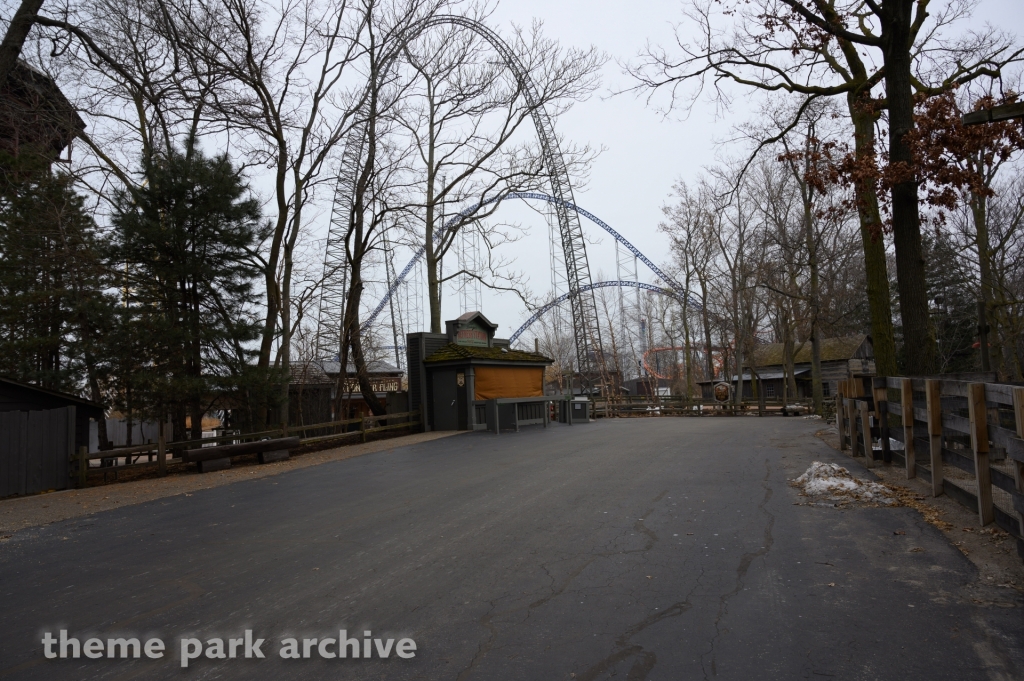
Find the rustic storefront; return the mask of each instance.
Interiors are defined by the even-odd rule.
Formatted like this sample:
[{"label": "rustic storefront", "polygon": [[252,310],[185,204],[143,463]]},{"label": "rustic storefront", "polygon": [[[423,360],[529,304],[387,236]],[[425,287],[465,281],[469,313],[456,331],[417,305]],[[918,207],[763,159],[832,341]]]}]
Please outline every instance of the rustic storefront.
[{"label": "rustic storefront", "polygon": [[447,334],[415,333],[408,336],[408,359],[410,370],[410,409],[426,408],[426,424],[432,430],[478,430],[499,423],[538,423],[546,420],[544,389],[544,369],[554,361],[540,354],[511,349],[507,340],[494,338],[497,327],[478,312],[471,312],[446,323]]}]

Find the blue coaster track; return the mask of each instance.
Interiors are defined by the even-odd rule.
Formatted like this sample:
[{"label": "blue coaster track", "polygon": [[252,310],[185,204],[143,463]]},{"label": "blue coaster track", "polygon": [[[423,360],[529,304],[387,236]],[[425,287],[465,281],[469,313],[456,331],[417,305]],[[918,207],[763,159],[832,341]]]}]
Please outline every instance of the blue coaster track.
[{"label": "blue coaster track", "polygon": [[[612,286],[623,286],[654,291],[681,299],[684,295],[688,297],[690,306],[698,310],[702,309],[700,301],[695,298],[681,285],[657,266],[650,259],[618,232],[598,217],[573,203],[540,192],[513,192],[500,197],[476,204],[451,217],[435,235],[435,241],[439,241],[447,231],[461,225],[465,218],[472,215],[482,207],[508,199],[539,200],[562,205],[566,208],[592,221],[603,229],[648,267],[657,277],[668,284],[669,288],[634,282],[622,281],[590,283],[581,285],[579,290],[586,291]],[[388,304],[390,299],[404,282],[414,267],[425,254],[425,248],[421,246],[392,283],[385,295],[367,317],[365,324],[372,324]],[[535,313],[509,340],[515,340],[524,330],[552,308],[570,299],[572,295],[571,291],[548,303]]]}]

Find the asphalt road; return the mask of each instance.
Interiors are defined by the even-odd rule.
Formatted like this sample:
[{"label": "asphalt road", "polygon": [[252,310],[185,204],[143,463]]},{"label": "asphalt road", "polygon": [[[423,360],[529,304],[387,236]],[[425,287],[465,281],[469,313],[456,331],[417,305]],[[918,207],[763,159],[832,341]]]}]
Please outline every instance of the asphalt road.
[{"label": "asphalt road", "polygon": [[[976,586],[976,569],[912,509],[807,507],[788,482],[815,460],[840,462],[862,477],[865,470],[812,436],[820,422],[791,418],[663,418],[610,421],[502,434],[467,434],[124,508],[17,533],[0,545],[0,677],[7,679],[612,679],[958,679],[1024,679],[1024,607]],[[278,655],[282,638],[335,638],[338,630],[417,642],[413,659],[319,659],[314,645],[309,659],[283,660]],[[163,660],[44,659],[41,636],[63,628],[77,638],[160,637],[169,648]],[[246,628],[265,640],[266,659],[197,659],[181,670],[177,640],[240,637]]]}]

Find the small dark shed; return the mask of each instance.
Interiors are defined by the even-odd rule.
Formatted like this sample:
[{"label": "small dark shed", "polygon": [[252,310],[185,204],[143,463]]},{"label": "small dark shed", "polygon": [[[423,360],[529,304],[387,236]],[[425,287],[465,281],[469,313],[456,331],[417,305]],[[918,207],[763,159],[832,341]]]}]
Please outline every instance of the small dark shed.
[{"label": "small dark shed", "polygon": [[19,411],[44,411],[72,406],[76,407],[75,428],[75,448],[89,445],[89,421],[104,418],[104,408],[97,403],[66,393],[19,382],[8,378],[0,377],[0,412]]},{"label": "small dark shed", "polygon": [[104,418],[104,412],[101,406],[73,395],[18,382],[11,379],[0,378],[0,497],[64,489],[68,488],[71,468],[70,460],[79,447],[88,446],[90,419]]}]

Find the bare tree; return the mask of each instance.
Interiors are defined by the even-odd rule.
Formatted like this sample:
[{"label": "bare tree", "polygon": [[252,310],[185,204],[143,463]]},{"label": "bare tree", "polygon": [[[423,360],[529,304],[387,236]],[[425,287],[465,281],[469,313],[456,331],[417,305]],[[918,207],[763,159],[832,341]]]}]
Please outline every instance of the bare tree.
[{"label": "bare tree", "polygon": [[[373,39],[366,35],[376,15],[394,13],[405,21],[416,13],[399,5],[386,7],[372,0],[285,0],[276,7],[255,6],[242,0],[200,0],[186,7],[163,6],[168,26],[177,46],[197,63],[226,82],[210,106],[209,118],[237,136],[233,142],[252,162],[264,164],[273,171],[273,203],[277,213],[267,250],[265,280],[267,309],[259,357],[260,368],[270,367],[274,342],[278,340],[276,364],[287,373],[290,362],[293,305],[291,288],[296,244],[308,226],[304,213],[330,178],[325,171],[340,142],[353,127],[362,123],[357,115],[371,89],[364,86],[358,66],[366,64]],[[287,380],[282,393],[281,421],[287,422]],[[212,41],[210,17],[220,17],[216,39]]]},{"label": "bare tree", "polygon": [[[912,94],[933,95],[983,76],[993,76],[1020,55],[1009,38],[995,30],[973,33],[958,41],[945,40],[944,29],[968,15],[975,2],[954,0],[929,13],[929,0],[834,1],[764,0],[732,5],[699,0],[691,3],[686,16],[698,25],[699,39],[691,44],[677,31],[678,57],[662,48],[649,46],[631,70],[641,90],[670,90],[670,108],[689,92],[691,104],[707,85],[719,102],[727,106],[731,97],[722,82],[769,91],[791,93],[800,97],[793,116],[774,134],[761,140],[762,147],[775,143],[796,126],[811,102],[818,98],[845,96],[854,139],[850,179],[854,186],[861,225],[873,335],[880,372],[895,372],[895,355],[880,212],[875,182],[875,125],[882,110],[890,110],[890,162],[898,164],[910,161],[904,135],[912,128]],[[934,340],[930,330],[920,242],[916,186],[909,175],[893,183],[893,225],[898,254],[897,265],[905,338],[920,351],[914,353],[912,372],[925,374]],[[884,80],[888,96],[871,93]]]},{"label": "bare tree", "polygon": [[[544,107],[553,118],[590,94],[596,85],[596,72],[604,59],[594,50],[564,50],[542,34],[538,23],[530,31],[516,30],[511,44],[540,98],[530,103],[525,95],[526,83],[494,54],[493,47],[477,34],[459,26],[435,27],[409,43],[404,51],[409,88],[398,117],[410,141],[416,181],[418,220],[422,221],[421,242],[425,249],[431,331],[441,333],[441,284],[456,277],[473,277],[489,288],[524,295],[525,281],[507,268],[510,263],[494,255],[494,248],[517,237],[508,229],[484,221],[498,209],[498,201],[509,192],[542,190],[547,176],[539,143],[532,140],[532,117],[536,108]],[[487,252],[487,272],[472,272],[456,266],[443,275],[440,268],[462,229],[477,229]],[[578,147],[559,144],[570,172],[584,179],[593,155],[589,147]],[[475,9],[469,15],[478,20],[485,18]]]}]

